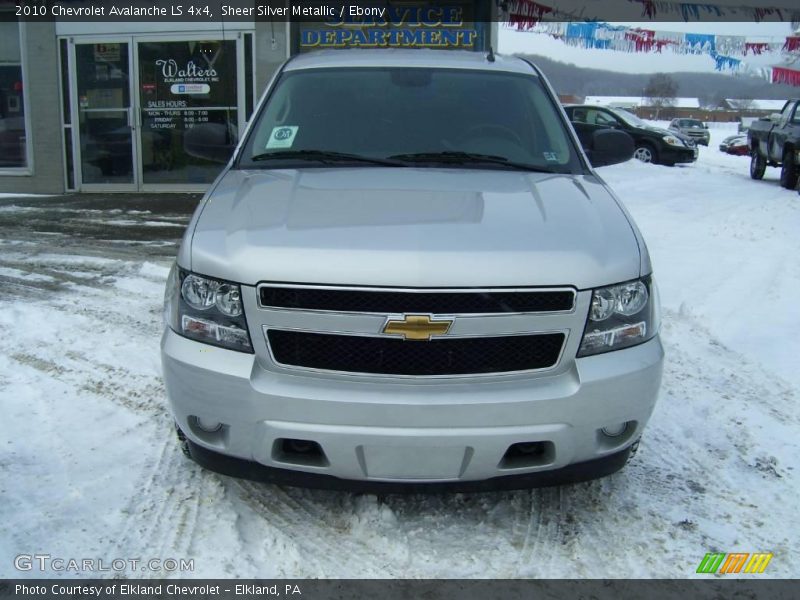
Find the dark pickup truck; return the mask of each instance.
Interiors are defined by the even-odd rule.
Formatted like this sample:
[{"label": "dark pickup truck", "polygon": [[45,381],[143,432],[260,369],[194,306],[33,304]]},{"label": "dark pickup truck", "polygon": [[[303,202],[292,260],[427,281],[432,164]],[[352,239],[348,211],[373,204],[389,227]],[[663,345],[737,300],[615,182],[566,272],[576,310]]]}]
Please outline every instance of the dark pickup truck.
[{"label": "dark pickup truck", "polygon": [[780,182],[782,186],[788,189],[792,189],[796,187],[800,170],[800,99],[793,99],[787,101],[780,113],[753,122],[748,131],[748,143],[751,155],[750,176],[754,179],[762,179],[767,166],[781,167]]}]

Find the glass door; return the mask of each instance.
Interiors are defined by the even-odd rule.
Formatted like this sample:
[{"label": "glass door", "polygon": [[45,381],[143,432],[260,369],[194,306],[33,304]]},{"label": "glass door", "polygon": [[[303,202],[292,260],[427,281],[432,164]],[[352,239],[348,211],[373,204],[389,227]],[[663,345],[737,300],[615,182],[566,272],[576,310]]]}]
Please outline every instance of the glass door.
[{"label": "glass door", "polygon": [[79,127],[79,169],[81,189],[90,190],[107,189],[117,191],[136,190],[138,184],[135,166],[135,123],[132,105],[131,56],[129,42],[116,40],[109,41],[91,40],[74,44],[75,81],[72,88],[77,96],[74,103]]},{"label": "glass door", "polygon": [[167,189],[205,189],[221,171],[222,165],[190,155],[184,150],[183,137],[185,132],[196,125],[211,123],[224,127],[232,142],[238,138],[238,83],[237,40],[193,39],[182,41],[144,39],[137,41],[137,53],[139,136],[139,164],[142,188],[146,190]]}]

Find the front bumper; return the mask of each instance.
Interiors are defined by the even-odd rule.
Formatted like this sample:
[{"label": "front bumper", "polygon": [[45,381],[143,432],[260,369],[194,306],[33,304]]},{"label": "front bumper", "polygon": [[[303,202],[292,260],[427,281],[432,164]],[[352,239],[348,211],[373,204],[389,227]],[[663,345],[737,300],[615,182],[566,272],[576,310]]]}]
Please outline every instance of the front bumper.
[{"label": "front bumper", "polygon": [[681,147],[669,145],[665,145],[659,155],[660,160],[664,162],[675,163],[689,163],[694,162],[697,160],[699,152],[696,146],[692,148],[686,147]]},{"label": "front bumper", "polygon": [[[296,472],[298,485],[316,485],[308,479],[310,474],[365,483],[424,484],[462,484],[512,476],[541,474],[545,484],[561,482],[554,471],[581,479],[605,475],[621,467],[632,444],[638,439],[654,407],[661,378],[663,351],[659,337],[632,348],[571,361],[570,368],[553,375],[534,374],[466,380],[411,381],[328,378],[317,375],[287,374],[265,370],[253,355],[226,350],[192,341],[167,330],[162,339],[162,358],[165,381],[171,409],[198,462],[217,469],[238,464],[238,474],[258,478],[259,466],[282,471],[279,480],[287,483],[284,471]],[[283,453],[283,439],[316,441],[324,454],[323,460],[307,460],[302,456]],[[521,443],[542,443],[543,452],[509,461],[509,446]],[[620,435],[610,438],[600,429],[627,422],[628,428]],[[222,427],[210,433],[198,426],[219,423]]]}]

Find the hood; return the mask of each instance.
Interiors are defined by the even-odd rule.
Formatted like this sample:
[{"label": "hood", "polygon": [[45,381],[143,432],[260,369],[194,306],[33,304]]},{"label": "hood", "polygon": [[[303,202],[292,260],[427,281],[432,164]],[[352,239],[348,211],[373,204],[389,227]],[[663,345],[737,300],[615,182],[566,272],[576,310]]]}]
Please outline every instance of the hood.
[{"label": "hood", "polygon": [[251,285],[264,281],[412,287],[535,286],[571,285],[584,289],[638,277],[640,269],[639,247],[631,224],[603,182],[594,176],[539,174],[520,171],[370,167],[248,171],[231,170],[223,177],[202,209],[192,236],[189,268],[198,273]]}]

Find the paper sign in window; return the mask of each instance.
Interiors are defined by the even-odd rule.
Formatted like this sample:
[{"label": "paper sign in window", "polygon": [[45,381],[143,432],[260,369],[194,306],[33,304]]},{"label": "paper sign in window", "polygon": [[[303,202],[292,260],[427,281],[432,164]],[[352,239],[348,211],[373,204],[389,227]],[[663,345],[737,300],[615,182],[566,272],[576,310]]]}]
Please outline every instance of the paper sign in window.
[{"label": "paper sign in window", "polygon": [[281,148],[291,148],[298,130],[299,126],[278,126],[273,128],[266,145],[266,149]]}]

